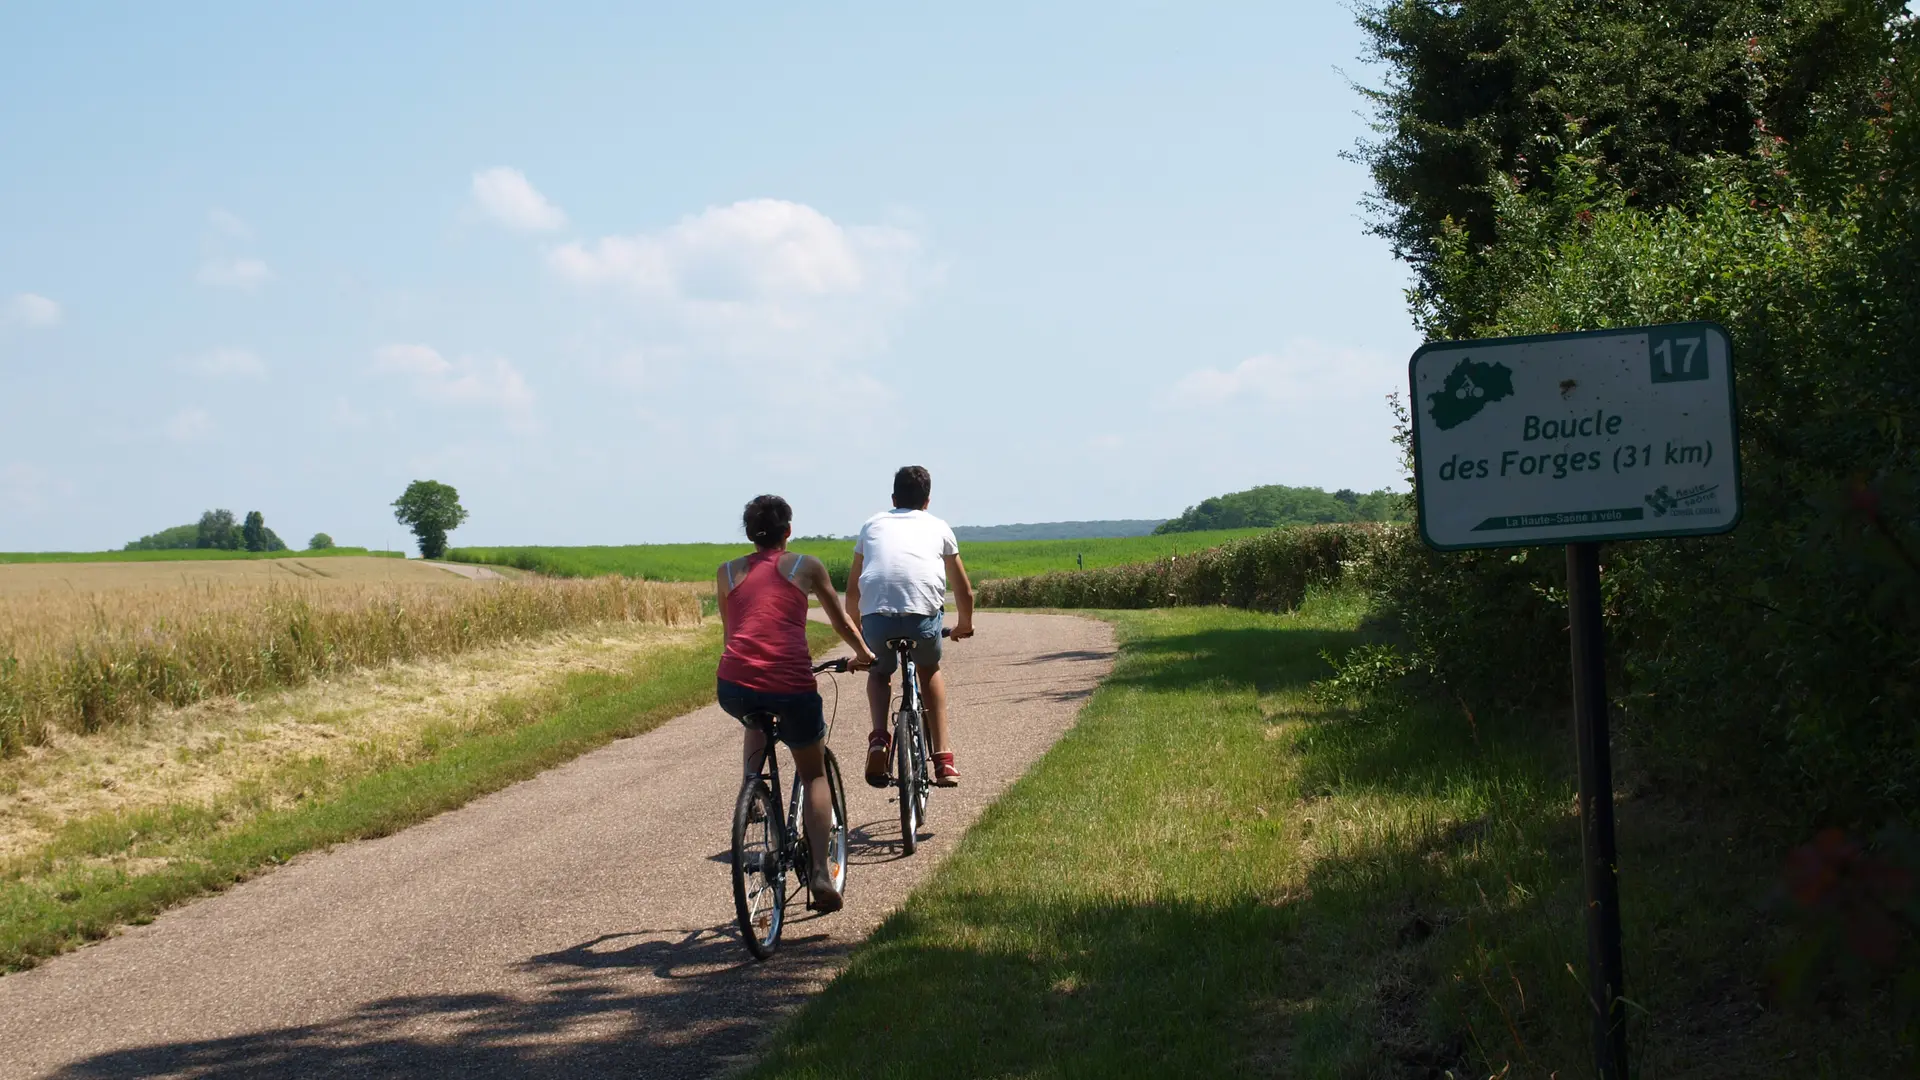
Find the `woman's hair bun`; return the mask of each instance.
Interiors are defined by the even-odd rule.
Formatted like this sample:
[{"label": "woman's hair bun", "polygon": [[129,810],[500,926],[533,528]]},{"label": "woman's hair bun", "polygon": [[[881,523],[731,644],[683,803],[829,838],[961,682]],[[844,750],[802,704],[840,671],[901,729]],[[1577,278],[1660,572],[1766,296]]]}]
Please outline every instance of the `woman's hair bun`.
[{"label": "woman's hair bun", "polygon": [[775,547],[786,538],[792,519],[792,510],[785,499],[776,495],[759,495],[746,505],[743,515],[743,527],[748,538],[761,548]]}]

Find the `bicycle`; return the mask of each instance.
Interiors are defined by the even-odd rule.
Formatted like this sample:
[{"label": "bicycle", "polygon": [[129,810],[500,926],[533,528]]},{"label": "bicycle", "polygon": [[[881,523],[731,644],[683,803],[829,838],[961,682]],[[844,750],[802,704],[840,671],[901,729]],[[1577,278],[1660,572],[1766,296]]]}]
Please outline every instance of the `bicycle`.
[{"label": "bicycle", "polygon": [[[930,752],[927,742],[914,654],[916,638],[893,638],[886,645],[898,654],[902,683],[901,705],[894,715],[893,748],[895,763],[893,785],[899,792],[899,812],[904,854],[911,855],[917,851],[920,826],[924,824],[929,795],[933,786],[928,767]],[[942,628],[942,638],[951,637],[951,629]]]},{"label": "bicycle", "polygon": [[[776,718],[772,713],[751,713],[745,718],[766,735],[766,750],[761,773],[744,779],[737,797],[732,826],[732,881],[738,926],[749,951],[759,961],[773,956],[783,932],[789,873],[812,894],[812,857],[802,820],[804,786],[797,774],[793,780],[790,798],[784,813],[774,793],[780,789]],[[835,757],[830,748],[825,750],[825,772],[831,796],[832,816],[828,839],[830,866],[838,867],[833,885],[844,897],[847,877],[848,821],[844,788]],[[813,666],[813,673],[848,671],[848,661],[843,658]]]}]

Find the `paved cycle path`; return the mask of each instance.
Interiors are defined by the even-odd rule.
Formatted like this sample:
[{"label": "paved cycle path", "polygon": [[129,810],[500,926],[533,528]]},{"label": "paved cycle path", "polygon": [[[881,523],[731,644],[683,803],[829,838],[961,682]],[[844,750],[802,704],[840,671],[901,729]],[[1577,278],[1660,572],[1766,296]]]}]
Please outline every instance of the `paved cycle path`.
[{"label": "paved cycle path", "polygon": [[[317,854],[30,971],[0,978],[0,1077],[300,1076],[704,1077],[743,1063],[778,1019],[837,972],[848,952],[948,854],[967,825],[1065,731],[1113,660],[1109,626],[1071,617],[982,613],[977,638],[946,647],[963,787],[935,791],[929,815],[932,834],[912,858],[901,858],[895,804],[859,779],[866,728],[863,676],[838,676],[839,712],[831,743],[844,766],[853,830],[847,908],[832,916],[812,916],[795,900],[780,954],[763,965],[748,960],[734,930],[728,857],[731,810],[739,776],[739,726],[710,706],[397,834]],[[835,689],[821,678],[830,711]]]}]

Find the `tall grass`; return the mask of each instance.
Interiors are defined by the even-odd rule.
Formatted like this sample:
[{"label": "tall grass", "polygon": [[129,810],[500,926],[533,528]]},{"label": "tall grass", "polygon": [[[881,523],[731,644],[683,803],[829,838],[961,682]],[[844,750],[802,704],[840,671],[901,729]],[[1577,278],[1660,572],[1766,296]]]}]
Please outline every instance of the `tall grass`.
[{"label": "tall grass", "polygon": [[1310,588],[1340,579],[1344,563],[1357,554],[1362,542],[1391,527],[1370,523],[1289,527],[1262,533],[1189,554],[1110,568],[987,581],[978,591],[981,606],[1128,609],[1202,605],[1223,605],[1262,611],[1286,611],[1297,607]]},{"label": "tall grass", "polygon": [[139,718],[156,706],[181,706],[203,699],[293,686],[333,672],[396,661],[429,658],[584,624],[614,621],[690,626],[700,620],[700,602],[693,589],[613,578],[584,581],[516,581],[476,587],[303,585],[201,586],[91,594],[49,592],[11,600],[0,611],[0,755],[43,741],[56,729],[88,733]]}]

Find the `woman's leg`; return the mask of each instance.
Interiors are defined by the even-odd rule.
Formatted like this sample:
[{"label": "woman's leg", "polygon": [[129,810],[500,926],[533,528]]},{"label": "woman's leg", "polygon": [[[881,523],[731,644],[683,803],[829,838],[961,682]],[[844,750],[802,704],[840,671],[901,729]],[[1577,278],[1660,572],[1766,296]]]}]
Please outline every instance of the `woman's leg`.
[{"label": "woman's leg", "polygon": [[753,777],[761,774],[766,744],[766,734],[757,727],[744,727],[743,732],[743,777]]},{"label": "woman's leg", "polygon": [[825,774],[825,740],[792,751],[804,788],[803,819],[813,863],[812,871],[815,893],[839,897],[830,884],[833,877],[828,862],[832,815],[831,792]]}]

